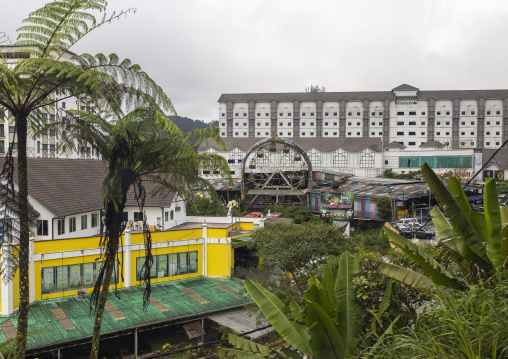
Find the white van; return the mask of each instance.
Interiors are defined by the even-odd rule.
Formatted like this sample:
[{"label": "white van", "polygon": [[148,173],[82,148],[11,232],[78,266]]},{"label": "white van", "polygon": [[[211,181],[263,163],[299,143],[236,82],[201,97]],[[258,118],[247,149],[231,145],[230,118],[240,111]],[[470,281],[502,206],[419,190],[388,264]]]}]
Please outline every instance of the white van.
[{"label": "white van", "polygon": [[412,223],[413,223],[417,226],[420,225],[420,224],[417,219],[413,218],[401,218],[396,222],[395,227],[400,230],[403,227],[407,224]]}]

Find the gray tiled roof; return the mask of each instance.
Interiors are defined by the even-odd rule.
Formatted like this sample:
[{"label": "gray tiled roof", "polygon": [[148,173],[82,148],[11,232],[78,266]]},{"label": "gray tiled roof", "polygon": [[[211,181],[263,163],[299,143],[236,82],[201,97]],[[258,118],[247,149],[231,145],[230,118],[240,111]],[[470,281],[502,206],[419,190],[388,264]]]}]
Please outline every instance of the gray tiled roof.
[{"label": "gray tiled roof", "polygon": [[[377,152],[381,151],[382,147],[381,142],[381,138],[365,138],[361,137],[355,138],[340,138],[324,137],[320,138],[310,137],[293,138],[285,137],[284,138],[294,142],[301,146],[305,150],[310,150],[312,147],[324,152],[331,152],[340,147],[350,152],[359,152],[365,148],[368,147]],[[231,137],[223,137],[228,150],[231,150],[237,147],[244,151],[248,150],[255,144],[264,138],[246,137],[237,138]],[[214,148],[221,152],[220,147],[210,140],[209,146]],[[199,151],[203,151],[207,148],[205,144],[201,144]]]},{"label": "gray tiled roof", "polygon": [[402,144],[398,142],[394,141],[383,147],[386,149],[404,149],[407,147]]},{"label": "gray tiled roof", "polygon": [[[493,159],[502,169],[507,170],[508,168],[508,148],[502,148],[493,158]],[[489,159],[494,153],[497,149],[484,149],[482,152],[482,164],[485,165]]]},{"label": "gray tiled roof", "polygon": [[[222,94],[217,102],[224,103],[229,100],[236,102],[246,102],[250,100],[257,102],[268,102],[274,99],[280,102],[291,102],[295,100],[306,101],[314,101],[321,99],[324,101],[337,101],[344,99],[351,101],[360,101],[364,99],[369,99],[373,101],[380,101],[386,99],[395,100],[396,98],[392,91],[362,91],[358,92],[322,92],[314,93],[310,92],[288,93],[255,93],[233,94]],[[447,90],[425,91],[419,91],[417,98],[422,100],[426,100],[432,97],[438,100],[449,100],[456,97],[463,99],[475,100],[481,97],[489,99],[501,99],[508,96],[508,89],[494,89],[490,90]]]},{"label": "gray tiled roof", "polygon": [[[101,194],[103,182],[107,167],[105,162],[97,160],[60,159],[38,158],[28,158],[28,176],[29,194],[58,217],[103,209]],[[143,182],[147,193],[144,207],[169,207],[174,197],[173,191],[165,196],[157,195],[152,197],[151,192],[155,186],[152,182]],[[126,206],[137,206],[133,190],[128,193]]]},{"label": "gray tiled roof", "polygon": [[396,87],[391,91],[419,91],[419,89],[410,85],[406,84],[402,84],[402,85]]}]

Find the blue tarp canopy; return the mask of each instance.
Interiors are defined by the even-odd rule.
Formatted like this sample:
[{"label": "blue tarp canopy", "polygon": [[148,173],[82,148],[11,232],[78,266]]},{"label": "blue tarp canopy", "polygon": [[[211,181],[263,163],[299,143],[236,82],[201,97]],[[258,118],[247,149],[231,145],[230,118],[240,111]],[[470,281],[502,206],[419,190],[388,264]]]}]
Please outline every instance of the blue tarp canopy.
[{"label": "blue tarp canopy", "polygon": [[468,201],[476,200],[481,199],[483,199],[483,195],[474,195],[476,196],[471,196],[467,197],[468,199]]}]

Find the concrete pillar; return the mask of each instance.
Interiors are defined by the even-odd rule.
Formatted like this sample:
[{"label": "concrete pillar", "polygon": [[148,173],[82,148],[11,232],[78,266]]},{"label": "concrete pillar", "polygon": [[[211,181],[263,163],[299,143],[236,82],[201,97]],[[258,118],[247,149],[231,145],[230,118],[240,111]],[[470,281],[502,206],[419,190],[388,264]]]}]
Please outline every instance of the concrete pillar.
[{"label": "concrete pillar", "polygon": [[259,228],[264,228],[265,226],[265,222],[266,218],[262,216],[261,216],[259,224]]},{"label": "concrete pillar", "polygon": [[34,237],[29,238],[29,302],[31,303],[35,301],[35,273],[33,257],[34,253]]},{"label": "concrete pillar", "polygon": [[123,254],[124,262],[124,287],[128,289],[131,285],[131,233],[129,229],[124,230],[124,256]]},{"label": "concrete pillar", "polygon": [[13,313],[13,286],[11,278],[12,278],[12,248],[9,242],[9,238],[6,236],[2,245],[2,249],[1,258],[3,263],[2,268],[2,276],[0,285],[1,289],[1,295],[2,315],[9,315]]},{"label": "concrete pillar", "polygon": [[202,229],[202,236],[204,241],[203,246],[203,262],[202,260],[203,266],[203,271],[202,269],[203,276],[207,276],[207,250],[208,234],[207,229],[208,226],[206,222],[206,219],[203,220]]}]

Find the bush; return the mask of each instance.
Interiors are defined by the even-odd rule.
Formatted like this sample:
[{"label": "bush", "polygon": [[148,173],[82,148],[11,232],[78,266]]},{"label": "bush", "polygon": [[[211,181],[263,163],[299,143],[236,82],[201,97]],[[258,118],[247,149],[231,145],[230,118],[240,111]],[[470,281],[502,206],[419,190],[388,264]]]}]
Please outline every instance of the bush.
[{"label": "bush", "polygon": [[195,196],[195,202],[187,206],[187,215],[200,215],[221,216],[226,215],[227,211],[222,203],[218,201],[213,201],[209,198],[200,196]]},{"label": "bush", "polygon": [[377,202],[378,212],[380,217],[386,220],[391,220],[392,218],[392,206],[391,201],[389,197],[381,197]]}]

